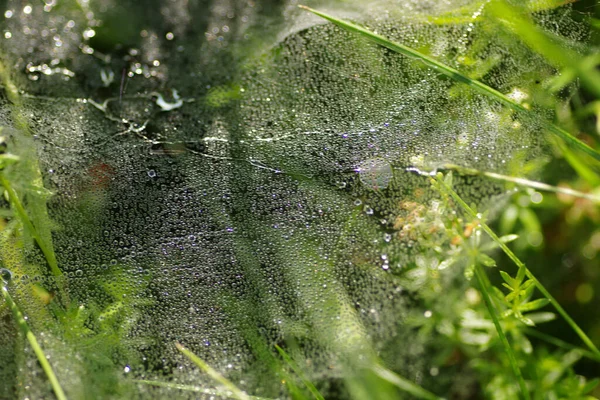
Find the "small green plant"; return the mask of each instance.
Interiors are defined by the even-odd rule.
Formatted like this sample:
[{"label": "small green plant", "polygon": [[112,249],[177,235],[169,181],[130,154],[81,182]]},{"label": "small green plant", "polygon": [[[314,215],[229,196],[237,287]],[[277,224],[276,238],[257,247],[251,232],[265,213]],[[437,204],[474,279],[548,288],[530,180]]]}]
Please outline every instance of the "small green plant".
[{"label": "small green plant", "polygon": [[[559,22],[554,32],[539,28],[539,20],[574,18],[597,34],[598,20],[564,7],[564,1],[530,2],[520,6],[504,0],[473,1],[446,12],[405,14],[391,5],[375,31],[305,6],[300,7],[338,26],[308,27],[300,10],[263,3],[229,5],[216,2],[181,4],[123,2],[123,11],[82,1],[5,10],[4,39],[16,41],[16,31],[52,39],[52,52],[41,42],[1,54],[0,79],[5,94],[0,145],[0,336],[0,397],[113,398],[233,398],[242,400],[351,398],[357,400],[472,398],[509,399],[592,399],[598,396],[599,318],[593,306],[600,249],[599,138],[582,133],[599,129],[600,59],[594,46],[564,36]],[[505,51],[512,48],[520,57],[539,58],[537,69],[505,75],[496,71],[514,68]],[[398,29],[412,30],[406,43],[386,38]],[[495,89],[494,75],[513,92]],[[62,120],[57,130],[45,130],[50,121]],[[454,55],[441,62],[440,48]],[[173,104],[160,95],[171,90]]]}]

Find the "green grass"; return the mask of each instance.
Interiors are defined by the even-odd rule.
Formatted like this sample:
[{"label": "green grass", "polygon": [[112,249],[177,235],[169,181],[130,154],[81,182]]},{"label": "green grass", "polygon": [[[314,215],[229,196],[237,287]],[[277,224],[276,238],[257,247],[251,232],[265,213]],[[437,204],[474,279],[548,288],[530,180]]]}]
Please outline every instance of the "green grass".
[{"label": "green grass", "polygon": [[[334,23],[344,29],[358,34],[372,42],[387,48],[395,52],[408,56],[412,59],[420,61],[440,74],[448,77],[455,81],[466,85],[472,89],[492,99],[497,101],[519,113],[528,114],[530,110],[491,87],[477,80],[471,78],[457,70],[442,63],[431,57],[411,48],[383,37],[355,24],[336,18],[328,14],[300,5],[300,7]],[[561,139],[570,146],[583,152],[600,162],[600,152],[599,152],[580,140],[572,134],[552,123],[546,121],[542,121],[543,126],[549,131]],[[593,71],[594,77],[590,77],[589,81],[598,82],[595,79],[596,71]],[[592,73],[591,70],[585,69],[584,74]]]},{"label": "green grass", "polygon": [[[56,103],[73,100],[72,113],[90,121],[90,130],[120,128],[127,115],[152,115],[148,131],[113,134],[110,151],[99,155],[102,176],[81,158],[78,173],[55,179],[45,168],[55,160],[37,158],[62,137],[38,135],[32,104],[44,100],[50,116],[54,93],[27,93],[34,87],[15,68],[10,55],[2,55],[0,77],[7,101],[7,144],[0,153],[0,261],[16,278],[3,281],[0,330],[8,339],[0,347],[0,378],[7,382],[0,396],[31,397],[39,396],[107,398],[205,396],[246,400],[351,398],[357,400],[472,398],[592,398],[598,395],[600,316],[593,305],[600,289],[597,271],[600,208],[598,140],[591,133],[600,115],[592,106],[600,97],[597,51],[539,28],[536,15],[554,17],[564,2],[527,3],[523,8],[498,0],[470,4],[440,15],[417,15],[412,23],[439,30],[481,22],[483,30],[501,30],[504,39],[536,55],[555,70],[527,106],[484,83],[503,59],[498,53],[478,65],[467,51],[456,69],[429,55],[427,45],[406,46],[355,24],[305,6],[300,7],[339,26],[346,34],[320,27],[292,33],[282,43],[264,50],[253,40],[258,53],[233,66],[236,52],[246,55],[251,50],[219,45],[235,27],[234,21],[194,57],[197,38],[184,43],[186,63],[212,66],[204,57],[222,56],[227,65],[178,78],[179,55],[159,60],[173,69],[172,80],[154,87],[135,77],[127,97],[114,97],[120,83],[97,90],[86,101],[55,97]],[[513,165],[500,172],[462,165],[456,159],[430,166],[419,164],[423,156],[378,158],[373,171],[337,170],[350,158],[362,154],[357,145],[344,154],[336,153],[335,115],[351,109],[365,91],[364,80],[373,75],[377,90],[394,92],[387,59],[377,45],[407,57],[433,81],[444,79],[460,84],[446,87],[448,99],[468,99],[473,91],[498,104],[497,124],[505,127],[529,121],[547,131],[553,154],[531,159],[515,150]],[[177,209],[177,226],[155,241],[143,239],[148,226],[129,210],[132,203],[154,218],[152,207]],[[195,96],[175,110],[152,112],[152,96],[176,81]],[[296,75],[338,78],[333,97],[324,82],[295,82],[283,73],[296,45],[303,63],[290,67]],[[204,136],[200,151],[188,136],[178,143],[170,139],[187,129]],[[137,41],[137,27],[148,29],[134,12],[126,38]],[[84,23],[80,4],[56,10]],[[112,238],[106,223],[114,212],[123,237]],[[359,107],[358,117],[377,126],[376,111]],[[90,149],[105,151],[86,130],[80,138]],[[43,186],[64,178],[66,193],[54,193]],[[215,384],[189,384],[199,376],[195,366]],[[115,110],[95,109],[109,93]],[[515,80],[524,84],[545,75],[536,71]],[[323,34],[344,36],[342,42],[319,42]],[[199,250],[191,261],[181,249],[189,245]],[[378,142],[378,132],[368,152],[396,142]],[[282,129],[291,132],[282,140],[267,136]],[[39,363],[46,387],[29,365]],[[64,360],[57,349],[71,349],[74,355]],[[260,105],[269,103],[271,115],[260,115]],[[201,217],[197,226],[188,212],[192,207]],[[123,250],[137,252],[133,258],[115,256]],[[488,43],[470,42],[476,54]],[[500,206],[484,203],[489,198],[507,202]],[[117,199],[134,197],[120,210]],[[147,147],[168,161],[143,153]],[[178,151],[162,155],[165,143]],[[36,360],[28,359],[25,346],[32,348]],[[118,29],[114,28],[115,48],[120,48]],[[60,343],[58,347],[41,348],[44,343]],[[79,234],[77,244],[64,239]],[[203,192],[210,202],[192,196]],[[256,193],[268,194],[264,205]],[[64,83],[77,88],[83,80]],[[276,120],[279,115],[289,115],[290,121]],[[293,152],[300,136],[300,155]],[[448,121],[432,120],[442,128]],[[188,268],[196,261],[204,268]],[[261,123],[252,125],[255,112]]]}]

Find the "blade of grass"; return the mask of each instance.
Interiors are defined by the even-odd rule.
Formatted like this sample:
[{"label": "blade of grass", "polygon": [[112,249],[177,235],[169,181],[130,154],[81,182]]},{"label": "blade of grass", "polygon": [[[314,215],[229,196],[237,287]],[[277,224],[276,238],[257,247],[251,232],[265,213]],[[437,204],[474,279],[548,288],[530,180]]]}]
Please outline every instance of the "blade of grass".
[{"label": "blade of grass", "polygon": [[485,278],[481,275],[485,274],[480,265],[475,265],[475,271],[484,301],[491,317],[502,344],[506,352],[512,369],[517,379],[522,395],[526,400],[530,399],[530,395],[517,362],[515,355],[501,326],[497,314],[497,312],[492,303],[490,296],[490,291]]},{"label": "blade of grass", "polygon": [[525,327],[524,330],[526,334],[537,338],[543,340],[560,348],[567,350],[575,350],[581,353],[583,356],[595,361],[600,362],[600,356],[587,350],[571,344],[564,341],[555,337],[548,335],[536,329]]},{"label": "blade of grass", "polygon": [[230,381],[206,363],[192,352],[180,344],[176,342],[176,348],[189,359],[201,369],[205,372],[213,379],[218,382],[226,388],[232,393],[234,397],[240,400],[250,400],[250,396],[238,388]]},{"label": "blade of grass", "polygon": [[[203,388],[198,386],[179,384],[168,382],[157,381],[149,380],[137,380],[137,379],[132,382],[146,385],[160,387],[177,390],[186,391],[196,392],[205,394],[213,396],[225,396],[227,395],[216,389],[211,389]],[[268,398],[255,396],[249,396],[249,400],[273,400]]]},{"label": "blade of grass", "polygon": [[[300,5],[299,7],[306,10],[331,22],[350,32],[356,33],[369,40],[377,44],[421,62],[438,72],[458,82],[465,84],[480,93],[505,105],[512,109],[525,115],[530,115],[530,112],[520,104],[512,100],[500,92],[490,87],[479,81],[470,78],[459,71],[440,62],[411,48],[383,37],[355,24],[341,20],[322,12]],[[568,132],[550,122],[542,121],[542,125],[550,132],[564,140],[569,145],[582,151],[600,162],[600,153],[589,146]]]},{"label": "blade of grass", "polygon": [[313,395],[315,399],[320,400],[324,400],[324,398],[318,390],[311,381],[307,378],[302,370],[283,349],[279,346],[275,344],[275,347],[283,359],[289,366],[300,378],[304,384],[309,390]]},{"label": "blade of grass", "polygon": [[[565,320],[593,353],[600,356],[600,352],[596,346],[577,324],[568,314],[558,302],[532,273],[527,269],[525,265],[492,230],[484,221],[480,221],[480,226],[499,246],[504,252],[518,267],[519,271],[523,271],[528,278],[532,280],[538,289],[550,302],[557,311]],[[476,212],[462,200],[462,198],[451,188],[444,183],[442,174],[438,173],[435,179],[431,179],[432,183],[437,187],[452,197],[468,215],[474,219],[480,219]]]},{"label": "blade of grass", "polygon": [[442,400],[443,398],[439,397],[395,373],[379,365],[374,365],[371,369],[380,378],[394,385],[400,389],[420,399],[429,400]]},{"label": "blade of grass", "polygon": [[10,295],[6,287],[2,286],[0,290],[6,303],[11,310],[16,321],[21,330],[26,337],[34,352],[41,366],[47,377],[58,400],[65,400],[67,399],[57,378],[54,372],[36,338],[30,329],[22,313]]},{"label": "blade of grass", "polygon": [[528,46],[539,54],[543,55],[548,61],[558,68],[567,68],[575,72],[584,86],[598,97],[600,97],[600,73],[597,69],[597,64],[594,56],[582,59],[579,54],[567,46],[558,44],[562,39],[557,36],[553,37],[536,26],[529,16],[517,7],[513,6],[502,0],[496,0],[489,3],[488,8],[497,21],[517,36]]},{"label": "blade of grass", "polygon": [[[42,222],[47,222],[48,218],[46,204],[46,200],[35,196],[29,199],[28,204],[30,211],[37,220],[37,225],[30,219],[22,202],[20,201],[16,191],[12,187],[8,179],[2,175],[2,180],[1,184],[8,193],[13,207],[17,208],[18,214],[24,224],[36,242],[37,242],[45,257],[53,275],[57,277],[62,276],[62,272],[59,268],[53,248],[50,230],[43,225]],[[9,71],[1,60],[3,55],[0,53],[0,82],[3,86],[6,95],[11,104],[11,114],[14,121],[14,127],[25,137],[31,138],[33,136],[30,129],[27,119],[22,111],[22,103],[20,94],[18,89],[12,81]],[[43,181],[40,167],[34,152],[28,150],[26,159],[20,161],[25,163],[24,169],[28,169],[30,182],[42,186]],[[67,299],[66,293],[62,295]]]},{"label": "blade of grass", "polygon": [[[600,204],[600,197],[589,193],[585,193],[568,188],[554,186],[541,182],[526,179],[517,177],[509,176],[492,172],[484,171],[453,164],[445,164],[439,169],[452,170],[467,175],[473,175],[484,176],[494,180],[513,183],[520,186],[527,187],[542,191],[569,195],[575,197],[587,199],[597,204]],[[427,175],[431,175],[430,173],[426,173]]]},{"label": "blade of grass", "polygon": [[43,240],[33,224],[17,194],[10,183],[2,173],[0,173],[0,185],[3,186],[9,198],[10,203],[19,217],[25,228],[37,243],[45,257],[52,274],[55,276],[62,276],[62,271],[59,269],[55,254],[52,248],[48,246],[44,240]]}]

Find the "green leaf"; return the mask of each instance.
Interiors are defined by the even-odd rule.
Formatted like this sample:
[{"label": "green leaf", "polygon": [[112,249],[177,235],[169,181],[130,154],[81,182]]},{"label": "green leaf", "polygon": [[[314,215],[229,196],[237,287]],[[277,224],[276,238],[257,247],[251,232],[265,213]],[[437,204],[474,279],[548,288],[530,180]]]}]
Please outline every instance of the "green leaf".
[{"label": "green leaf", "polygon": [[494,259],[483,253],[479,253],[477,257],[478,261],[480,262],[487,267],[496,267],[496,263]]},{"label": "green leaf", "polygon": [[581,389],[580,393],[582,394],[586,394],[592,391],[597,387],[600,385],[600,378],[596,378],[589,380]]},{"label": "green leaf", "polygon": [[504,271],[499,271],[502,278],[506,283],[508,285],[504,285],[511,290],[513,290],[513,288],[517,286],[517,284],[514,278],[512,278],[509,274]]},{"label": "green leaf", "polygon": [[519,321],[528,326],[535,326],[535,324],[532,320],[527,317],[526,317],[519,313],[514,313],[515,316]]},{"label": "green leaf", "polygon": [[549,300],[544,298],[541,298],[521,305],[519,306],[519,310],[523,312],[537,310],[544,307],[549,304]]}]

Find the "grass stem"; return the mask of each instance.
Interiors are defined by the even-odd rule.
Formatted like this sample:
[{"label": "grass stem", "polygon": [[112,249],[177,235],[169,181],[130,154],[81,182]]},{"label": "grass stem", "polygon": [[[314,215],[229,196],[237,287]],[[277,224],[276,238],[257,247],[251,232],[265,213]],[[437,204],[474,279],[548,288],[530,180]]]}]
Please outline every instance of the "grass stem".
[{"label": "grass stem", "polygon": [[491,301],[490,290],[487,285],[486,279],[481,275],[485,274],[480,265],[475,265],[475,271],[484,301],[491,317],[502,344],[506,352],[512,369],[516,377],[522,394],[524,399],[529,400],[530,398],[529,392],[519,367],[514,353],[502,328],[495,308]]},{"label": "grass stem", "polygon": [[466,175],[473,175],[484,176],[494,180],[512,183],[519,186],[526,187],[542,191],[554,193],[558,193],[589,200],[596,204],[600,204],[600,197],[589,193],[585,193],[568,188],[555,186],[540,182],[517,177],[509,176],[492,172],[482,171],[453,164],[446,164],[441,167],[442,169],[453,170]]},{"label": "grass stem", "polygon": [[[558,302],[532,273],[527,269],[525,265],[492,230],[484,221],[480,221],[480,226],[498,245],[504,252],[518,267],[519,271],[523,271],[528,278],[532,280],[538,289],[550,302],[557,311],[565,320],[577,334],[590,350],[595,354],[600,356],[600,352],[597,347],[570,316]],[[476,212],[469,206],[462,199],[458,194],[443,181],[442,175],[440,172],[435,179],[431,181],[453,198],[465,211],[468,215],[474,219],[480,219]]]},{"label": "grass stem", "polygon": [[45,373],[58,400],[65,400],[67,399],[57,378],[43,351],[36,338],[29,327],[22,313],[10,295],[6,287],[2,286],[0,290],[5,301],[12,313],[18,325],[30,344],[42,368]]},{"label": "grass stem", "polygon": [[[341,20],[328,14],[300,5],[299,7],[306,10],[335,24],[347,31],[356,33],[372,42],[421,62],[443,75],[448,77],[457,82],[463,83],[478,92],[492,99],[497,101],[510,108],[525,115],[531,115],[531,112],[523,106],[495,89],[479,81],[469,77],[457,70],[444,64],[439,61],[405,45],[395,42],[355,24]],[[550,132],[564,140],[567,144],[582,151],[600,162],[600,153],[568,132],[550,122],[541,120],[542,125]]]},{"label": "grass stem", "polygon": [[318,390],[311,381],[307,378],[302,370],[284,350],[279,346],[275,344],[275,347],[282,358],[299,377],[312,394],[316,400],[324,400],[324,398]]},{"label": "grass stem", "polygon": [[374,365],[371,369],[380,378],[394,385],[400,389],[420,399],[429,400],[442,400],[443,398],[439,397],[432,393],[426,390],[405,378],[379,365]]},{"label": "grass stem", "polygon": [[187,349],[179,343],[176,343],[176,346],[179,351],[205,372],[213,379],[229,390],[233,395],[233,396],[239,400],[250,400],[250,397],[217,371],[210,366],[191,351]]},{"label": "grass stem", "polygon": [[539,331],[539,330],[533,328],[525,327],[524,330],[526,334],[537,338],[554,345],[560,348],[567,350],[574,350],[579,352],[583,356],[587,358],[595,361],[600,362],[600,356],[590,351],[571,344],[562,340]]},{"label": "grass stem", "polygon": [[[204,388],[197,386],[158,381],[138,379],[132,381],[138,384],[140,384],[151,386],[160,387],[176,390],[196,392],[212,396],[217,396],[221,397],[226,395],[220,391],[212,389]],[[272,400],[264,397],[253,396],[249,396],[249,400]]]},{"label": "grass stem", "polygon": [[38,245],[44,255],[52,274],[56,277],[62,276],[62,272],[58,266],[55,253],[51,247],[47,245],[38,232],[28,215],[18,195],[10,183],[0,171],[0,185],[3,186],[9,198],[10,203],[19,217],[25,228],[33,238]]}]

